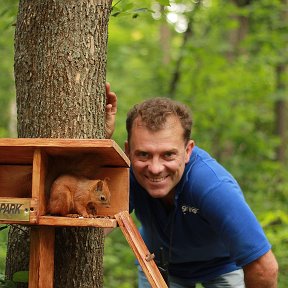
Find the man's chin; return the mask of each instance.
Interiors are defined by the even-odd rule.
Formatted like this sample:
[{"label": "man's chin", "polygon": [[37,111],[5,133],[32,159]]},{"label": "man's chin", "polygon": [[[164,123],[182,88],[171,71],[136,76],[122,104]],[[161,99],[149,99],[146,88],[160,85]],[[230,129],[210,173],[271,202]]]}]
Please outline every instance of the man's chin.
[{"label": "man's chin", "polygon": [[148,189],[147,191],[149,195],[153,198],[164,198],[168,193],[165,191],[156,191],[150,190]]}]

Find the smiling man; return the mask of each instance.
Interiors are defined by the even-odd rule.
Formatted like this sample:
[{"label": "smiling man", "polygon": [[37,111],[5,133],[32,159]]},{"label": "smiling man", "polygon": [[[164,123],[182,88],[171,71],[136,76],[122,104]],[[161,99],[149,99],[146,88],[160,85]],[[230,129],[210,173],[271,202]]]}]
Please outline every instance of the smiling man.
[{"label": "smiling man", "polygon": [[[126,123],[128,139],[125,145],[125,150],[131,161],[130,186],[130,212],[134,211],[142,226],[140,231],[143,238],[150,251],[155,254],[158,267],[171,288],[194,288],[198,282],[206,288],[277,288],[278,264],[271,250],[271,246],[255,216],[249,207],[237,182],[229,172],[206,152],[195,145],[191,138],[192,121],[189,109],[184,105],[167,98],[153,98],[134,106],[128,113]],[[110,85],[106,84],[107,101],[106,106],[106,132],[107,138],[111,137],[114,130],[117,107],[117,98],[115,93],[110,91]],[[151,287],[139,265],[139,288],[146,288]]]},{"label": "smiling man", "polygon": [[177,135],[183,135],[183,129],[180,122],[177,117],[172,115],[167,117],[165,123],[159,124],[163,125],[163,129],[152,131],[148,130],[144,121],[138,116],[132,123],[131,136],[126,144],[126,152],[133,164],[133,169],[135,177],[140,185],[145,188],[149,195],[154,198],[160,198],[164,201],[173,203],[174,189],[180,180],[183,174],[185,168],[185,164],[188,163],[194,144],[192,140],[183,141],[183,137],[174,137]]},{"label": "smiling man", "polygon": [[[190,112],[185,105],[166,98],[153,98],[134,106],[128,113],[126,124],[128,139],[125,145],[125,150],[131,161],[130,200],[130,213],[134,210],[142,225],[140,230],[143,238],[150,251],[154,253],[160,270],[172,288],[195,287],[196,283],[200,283],[205,287],[231,287],[272,288],[277,287],[278,264],[271,250],[271,246],[255,216],[247,204],[237,182],[230,173],[206,152],[195,145],[190,138],[192,123]],[[151,287],[143,272],[139,266],[139,288]]]}]

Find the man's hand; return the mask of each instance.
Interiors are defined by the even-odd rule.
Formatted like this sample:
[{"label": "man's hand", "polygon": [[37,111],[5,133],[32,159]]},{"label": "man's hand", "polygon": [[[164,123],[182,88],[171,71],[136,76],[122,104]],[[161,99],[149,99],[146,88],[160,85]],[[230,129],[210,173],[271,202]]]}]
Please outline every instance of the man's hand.
[{"label": "man's hand", "polygon": [[115,93],[110,91],[110,83],[106,83],[106,121],[105,125],[106,138],[108,138],[108,139],[112,137],[115,127],[115,122],[117,110],[117,97]]}]

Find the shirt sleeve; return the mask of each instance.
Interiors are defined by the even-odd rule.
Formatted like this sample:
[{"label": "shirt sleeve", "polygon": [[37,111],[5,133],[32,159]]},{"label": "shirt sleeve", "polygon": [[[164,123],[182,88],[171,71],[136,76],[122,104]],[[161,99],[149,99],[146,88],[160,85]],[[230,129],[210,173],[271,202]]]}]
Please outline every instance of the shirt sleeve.
[{"label": "shirt sleeve", "polygon": [[209,187],[209,189],[201,200],[200,210],[202,215],[208,222],[225,244],[234,260],[239,266],[243,266],[255,260],[266,253],[272,248],[268,241],[260,224],[257,220],[254,214],[246,202],[239,186],[238,183],[228,179],[219,182],[216,186]]}]

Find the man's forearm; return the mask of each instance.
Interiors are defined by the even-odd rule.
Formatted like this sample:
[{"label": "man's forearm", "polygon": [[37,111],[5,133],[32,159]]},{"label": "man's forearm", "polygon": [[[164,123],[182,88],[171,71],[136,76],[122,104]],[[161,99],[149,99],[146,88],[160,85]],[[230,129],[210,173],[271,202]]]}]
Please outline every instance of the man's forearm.
[{"label": "man's forearm", "polygon": [[277,288],[278,270],[278,265],[273,253],[270,251],[258,259],[247,265],[243,267],[245,284],[246,288]]},{"label": "man's forearm", "polygon": [[245,287],[248,288],[277,288],[277,277],[270,277],[268,280],[267,277],[262,277],[258,275],[251,275],[248,277],[244,276],[245,283]]}]

